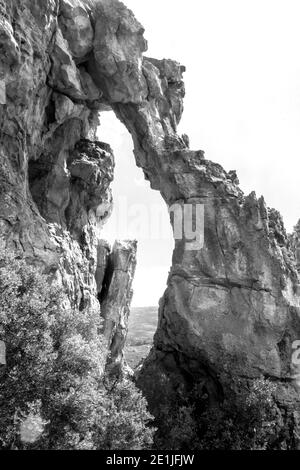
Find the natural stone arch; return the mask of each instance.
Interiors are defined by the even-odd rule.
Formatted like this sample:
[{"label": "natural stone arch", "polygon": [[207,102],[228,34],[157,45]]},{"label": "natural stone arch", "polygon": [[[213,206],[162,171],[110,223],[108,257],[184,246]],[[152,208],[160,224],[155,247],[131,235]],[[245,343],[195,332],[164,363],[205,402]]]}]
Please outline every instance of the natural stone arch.
[{"label": "natural stone arch", "polygon": [[[142,168],[153,189],[159,190],[167,204],[205,204],[205,247],[195,252],[187,250],[186,240],[177,240],[167,290],[161,303],[159,324],[153,350],[140,373],[139,382],[148,396],[155,403],[149,385],[160,372],[167,372],[170,390],[180,383],[187,387],[193,382],[204,382],[203,386],[214,401],[229,393],[222,378],[224,374],[249,381],[261,374],[279,383],[279,403],[291,413],[298,403],[298,392],[293,383],[294,365],[291,363],[292,345],[299,337],[299,277],[295,266],[295,259],[278,212],[269,210],[262,198],[258,200],[253,192],[245,198],[234,175],[225,172],[220,166],[204,159],[203,151],[189,151],[187,138],[177,136],[176,127],[183,111],[182,66],[169,60],[160,61],[142,56],[146,49],[142,26],[119,0],[99,0],[96,8],[93,3],[76,0],[71,9],[68,0],[45,0],[38,3],[30,0],[8,1],[0,47],[7,51],[5,62],[1,64],[0,77],[5,82],[5,104],[1,106],[1,248],[23,251],[31,262],[39,264],[53,277],[62,282],[72,304],[82,308],[98,308],[95,274],[97,266],[98,238],[95,235],[98,206],[82,206],[87,216],[73,221],[77,227],[74,232],[64,225],[65,202],[64,197],[59,217],[50,214],[48,209],[41,215],[28,189],[28,162],[38,162],[43,156],[53,153],[54,168],[65,169],[73,159],[83,161],[88,149],[94,146],[107,152],[94,141],[97,116],[103,106],[111,106],[133,136],[137,165]],[[75,34],[84,17],[84,35]],[[70,178],[63,185],[73,192]],[[109,198],[108,187],[101,196]],[[30,163],[30,171],[36,170],[34,163]],[[31,25],[31,34],[27,34],[27,25]],[[14,29],[10,23],[14,14]]]},{"label": "natural stone arch", "polygon": [[[205,204],[205,248],[196,252],[188,252],[184,239],[177,241],[167,290],[161,304],[159,325],[154,349],[144,368],[143,375],[152,375],[155,368],[164,367],[164,348],[167,344],[166,355],[170,356],[170,343],[173,349],[174,374],[178,375],[178,369],[187,370],[193,376],[196,370],[204,367],[216,376],[224,369],[224,361],[229,363],[233,375],[254,377],[261,371],[266,375],[280,379],[283,370],[289,369],[286,359],[286,351],[282,354],[278,346],[294,308],[298,308],[297,292],[298,276],[293,265],[292,254],[288,254],[288,242],[278,216],[268,210],[263,199],[257,200],[254,192],[246,198],[238,186],[238,181],[216,164],[205,160],[203,152],[190,151],[187,147],[187,140],[178,136],[176,130],[183,108],[182,103],[184,92],[182,77],[183,68],[177,63],[166,60],[160,61],[142,57],[145,46],[142,36],[143,30],[138,23],[129,21],[117,2],[103,2],[99,7],[99,14],[96,24],[95,70],[104,92],[104,96],[133,136],[137,164],[142,167],[153,188],[160,191],[168,205],[178,202]],[[107,25],[120,22],[122,32],[118,37],[118,53],[110,46],[111,30],[104,27],[102,20]],[[107,63],[105,51],[109,51],[112,63]],[[175,360],[176,354],[181,356],[180,364]],[[232,357],[237,355],[240,359],[233,361]],[[273,216],[277,218],[274,229]],[[130,48],[126,47],[130,36]],[[298,334],[294,330],[293,339]],[[294,294],[290,296],[291,288]]]}]

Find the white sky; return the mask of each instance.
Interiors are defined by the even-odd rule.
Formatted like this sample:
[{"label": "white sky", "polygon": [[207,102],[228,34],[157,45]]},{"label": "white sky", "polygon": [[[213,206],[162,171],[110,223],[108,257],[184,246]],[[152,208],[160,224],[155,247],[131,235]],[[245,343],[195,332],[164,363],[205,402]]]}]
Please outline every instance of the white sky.
[{"label": "white sky", "polygon": [[[226,170],[236,169],[239,177],[242,190],[247,194],[254,189],[259,197],[263,193],[268,205],[277,208],[282,214],[289,232],[300,217],[300,199],[298,195],[300,160],[300,60],[299,56],[300,34],[300,0],[164,0],[124,0],[125,4],[134,11],[135,15],[145,28],[149,47],[147,55],[159,58],[173,58],[188,67],[184,76],[186,87],[185,109],[179,132],[189,134],[192,149],[205,150],[206,158],[222,164]],[[127,195],[129,203],[160,204],[160,194],[150,190],[148,183],[142,184],[142,173],[134,165],[131,140],[124,128],[108,113],[102,117],[102,126],[99,130],[99,137],[109,142],[115,150],[117,165],[114,189],[116,195]],[[168,240],[161,241],[142,240],[139,244],[138,268],[135,283],[135,294],[133,302],[134,306],[156,305],[163,292],[171,260],[172,242],[170,234]],[[113,235],[108,223],[106,232],[109,237]]]}]

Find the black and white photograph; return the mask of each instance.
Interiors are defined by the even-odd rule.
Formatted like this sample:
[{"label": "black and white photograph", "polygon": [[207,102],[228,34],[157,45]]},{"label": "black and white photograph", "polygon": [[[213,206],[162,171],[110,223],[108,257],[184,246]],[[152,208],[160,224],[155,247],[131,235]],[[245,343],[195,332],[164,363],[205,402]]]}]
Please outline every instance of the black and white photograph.
[{"label": "black and white photograph", "polygon": [[85,465],[93,454],[101,467],[201,467],[203,453],[229,455],[266,456],[278,451],[300,451],[300,1],[291,0],[0,0],[0,451],[0,467],[3,455],[35,456],[71,450]]}]

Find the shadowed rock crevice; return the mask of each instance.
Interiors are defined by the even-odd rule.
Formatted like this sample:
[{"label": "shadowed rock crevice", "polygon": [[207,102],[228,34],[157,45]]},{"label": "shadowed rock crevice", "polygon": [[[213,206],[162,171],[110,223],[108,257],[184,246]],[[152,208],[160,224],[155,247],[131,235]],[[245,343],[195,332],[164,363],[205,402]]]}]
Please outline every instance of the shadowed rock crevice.
[{"label": "shadowed rock crevice", "polygon": [[[104,275],[100,290],[98,294],[98,299],[101,305],[106,300],[109,294],[109,290],[113,276],[114,272],[114,268],[112,254],[110,253],[107,257],[107,263],[104,271]],[[98,288],[99,290],[99,285]]]},{"label": "shadowed rock crevice", "polygon": [[110,354],[107,366],[108,372],[119,375],[123,373],[126,368],[126,364],[124,360],[124,349],[128,328],[128,320],[133,292],[132,285],[136,267],[137,241],[116,241],[111,250],[103,241],[98,248],[98,255],[101,260],[99,264],[103,266],[103,260],[107,260],[104,272],[98,278],[98,296],[101,306],[101,315],[103,319],[103,332],[106,339]]}]

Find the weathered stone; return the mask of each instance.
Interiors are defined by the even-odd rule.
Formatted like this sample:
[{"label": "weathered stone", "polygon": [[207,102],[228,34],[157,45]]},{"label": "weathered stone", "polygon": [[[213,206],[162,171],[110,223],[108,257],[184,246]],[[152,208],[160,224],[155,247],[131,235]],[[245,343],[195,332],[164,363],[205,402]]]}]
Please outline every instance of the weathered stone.
[{"label": "weathered stone", "polygon": [[[111,251],[110,246],[108,242],[104,240],[100,240],[97,247],[97,266],[95,276],[97,288],[97,293],[100,299],[101,295],[101,292],[106,292],[106,288],[103,286],[104,282],[105,274],[107,271],[109,256]],[[106,278],[105,281],[106,283]]]},{"label": "weathered stone", "polygon": [[[101,144],[101,142],[91,142],[87,140],[81,140],[77,144],[68,161],[68,169],[71,176],[70,199],[66,214],[68,226],[72,233],[77,233],[80,238],[84,226],[93,225],[93,219],[98,223],[107,217],[110,213],[110,208],[112,201],[111,191],[109,186],[113,179],[114,159],[111,149],[106,145]],[[104,204],[107,208],[107,212],[102,213],[102,208]]]},{"label": "weathered stone", "polygon": [[[107,147],[99,152],[98,164],[86,154],[84,179],[70,173],[68,163],[79,157],[77,142],[95,139],[96,128],[98,124],[97,105],[92,110],[87,101],[100,98],[101,92],[96,93],[92,80],[86,71],[78,68],[73,60],[68,43],[63,37],[57,25],[59,1],[45,0],[41,2],[10,0],[0,4],[1,22],[5,21],[7,34],[1,43],[1,60],[5,55],[9,60],[0,61],[1,72],[6,86],[6,106],[0,106],[1,157],[0,174],[1,183],[0,206],[0,247],[2,251],[24,253],[28,261],[37,265],[63,286],[70,306],[82,309],[93,308],[100,312],[95,277],[99,228],[110,212],[112,203],[109,183],[113,176],[113,158]],[[103,165],[104,161],[109,161],[110,165]],[[90,142],[86,147],[97,145]],[[101,159],[100,154],[107,156]]]},{"label": "weathered stone", "polygon": [[124,242],[117,241],[114,245],[111,253],[109,257],[105,275],[104,283],[100,294],[101,298],[101,314],[104,319],[104,333],[110,352],[110,357],[107,366],[108,370],[116,374],[122,373],[124,369],[124,349],[128,327],[128,318],[130,310],[130,305],[132,297],[132,284],[136,266],[136,259],[137,241],[131,241]]},{"label": "weathered stone", "polygon": [[56,36],[54,49],[52,57],[53,64],[49,80],[49,84],[57,91],[65,94],[74,99],[80,100],[80,99],[84,100],[86,97],[81,85],[80,73],[73,60],[67,42],[64,38],[60,29],[58,28],[56,32]]},{"label": "weathered stone", "polygon": [[300,220],[299,220],[294,228],[294,229],[293,233],[289,236],[289,240],[291,244],[291,248],[296,260],[298,273],[299,271],[300,273]]},{"label": "weathered stone", "polygon": [[102,96],[102,92],[97,87],[93,81],[91,77],[86,71],[84,67],[79,67],[79,70],[81,79],[81,83],[84,91],[87,98],[87,100],[91,102],[91,105],[95,106]]},{"label": "weathered stone", "polygon": [[1,66],[0,71],[1,75],[4,75],[4,64],[10,66],[19,63],[20,55],[20,51],[18,45],[16,41],[13,33],[13,29],[9,21],[9,16],[8,18],[4,16],[3,11],[0,20],[0,36],[1,58]]},{"label": "weathered stone", "polygon": [[82,60],[92,49],[93,45],[94,31],[91,22],[88,8],[81,0],[61,0],[60,4],[59,19],[59,24],[64,37],[68,42],[71,53],[74,58]]},{"label": "weathered stone", "polygon": [[[103,222],[110,214],[112,203],[109,185],[113,174],[113,158],[109,148],[95,139],[99,110],[111,107],[133,136],[137,165],[142,168],[153,189],[159,190],[167,205],[204,205],[204,248],[191,250],[190,241],[185,238],[176,241],[168,287],[160,303],[159,323],[152,351],[138,375],[138,380],[154,410],[157,400],[168,399],[169,394],[197,385],[208,395],[210,403],[220,402],[229,392],[227,377],[242,378],[247,384],[262,374],[279,384],[277,401],[285,414],[296,416],[299,410],[298,383],[293,379],[297,369],[292,363],[293,343],[300,338],[299,241],[299,226],[291,237],[287,236],[278,211],[268,209],[263,198],[257,199],[255,192],[246,197],[239,187],[236,172],[227,172],[218,164],[205,160],[203,151],[190,151],[188,137],[177,135],[177,126],[183,111],[184,84],[182,78],[184,68],[176,62],[142,57],[147,47],[142,28],[130,11],[119,0],[99,0],[95,6],[89,2],[11,0],[4,3],[0,0],[0,78],[5,84],[5,104],[0,105],[0,245],[3,250],[24,253],[29,262],[36,264],[64,287],[69,304],[82,310],[90,308],[100,311],[101,303],[105,333],[111,353],[111,368],[117,370],[123,365],[122,349],[126,334],[136,247],[134,243],[118,243],[110,254],[107,246],[99,244],[99,235]],[[162,374],[168,379],[162,388],[159,378]]]},{"label": "weathered stone", "polygon": [[95,81],[104,92],[107,99],[111,102],[132,102],[141,103],[143,99],[147,96],[147,88],[146,81],[142,73],[142,54],[147,48],[147,44],[143,36],[144,30],[129,10],[118,0],[104,0],[98,2],[95,17],[94,60],[89,69]]}]

